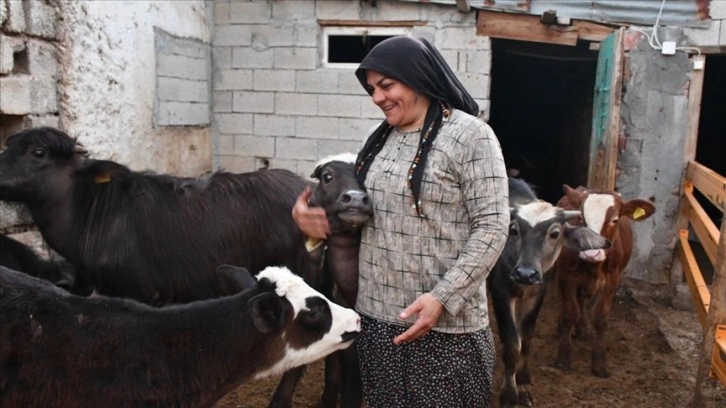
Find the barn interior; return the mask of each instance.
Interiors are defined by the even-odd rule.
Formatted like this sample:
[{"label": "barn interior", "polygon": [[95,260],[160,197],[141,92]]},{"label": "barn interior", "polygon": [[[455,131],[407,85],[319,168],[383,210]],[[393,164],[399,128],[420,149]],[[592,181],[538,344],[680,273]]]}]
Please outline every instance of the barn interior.
[{"label": "barn interior", "polygon": [[589,42],[580,41],[576,47],[499,39],[492,39],[491,100],[490,123],[500,141],[508,168],[517,168],[519,176],[535,186],[539,197],[555,204],[562,195],[562,184],[574,186],[587,185],[592,119],[594,87],[598,53],[589,49]]}]

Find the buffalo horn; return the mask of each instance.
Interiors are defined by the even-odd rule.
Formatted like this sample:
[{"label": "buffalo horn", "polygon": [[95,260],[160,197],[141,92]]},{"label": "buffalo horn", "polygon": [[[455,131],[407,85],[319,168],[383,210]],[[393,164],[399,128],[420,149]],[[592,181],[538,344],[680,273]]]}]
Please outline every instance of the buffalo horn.
[{"label": "buffalo horn", "polygon": [[565,221],[566,220],[571,220],[571,219],[579,217],[581,214],[582,213],[578,210],[564,210]]}]

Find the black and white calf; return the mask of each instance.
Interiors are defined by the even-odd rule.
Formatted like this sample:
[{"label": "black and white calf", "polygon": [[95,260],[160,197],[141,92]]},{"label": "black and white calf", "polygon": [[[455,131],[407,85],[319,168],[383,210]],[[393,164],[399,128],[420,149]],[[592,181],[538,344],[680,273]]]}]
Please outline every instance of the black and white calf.
[{"label": "black and white calf", "polygon": [[159,407],[209,407],[226,394],[247,380],[281,373],[286,370],[318,360],[333,352],[350,346],[360,330],[359,316],[353,311],[330,302],[286,268],[269,267],[259,273],[256,280],[243,268],[222,266],[217,273],[233,276],[243,291],[234,295],[161,308],[154,308],[134,301],[103,296],[81,297],[62,290],[45,281],[2,267],[0,273],[0,407]]},{"label": "black and white calf", "polygon": [[538,199],[527,183],[519,179],[509,178],[509,195],[511,214],[508,240],[500,257],[487,280],[497,323],[499,337],[502,344],[502,357],[505,369],[504,382],[499,399],[501,407],[532,406],[533,400],[528,388],[532,382],[527,360],[536,322],[545,295],[544,274],[552,268],[564,245],[577,251],[608,247],[610,242],[584,227],[576,227],[565,223],[569,219],[579,216],[579,211],[566,211],[547,202]]}]

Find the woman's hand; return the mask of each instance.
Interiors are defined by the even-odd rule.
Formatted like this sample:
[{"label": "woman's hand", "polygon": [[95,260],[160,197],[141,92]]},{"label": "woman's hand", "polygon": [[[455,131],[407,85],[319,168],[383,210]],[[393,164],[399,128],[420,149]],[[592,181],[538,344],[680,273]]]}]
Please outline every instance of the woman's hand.
[{"label": "woman's hand", "polygon": [[330,229],[325,210],[319,207],[312,207],[308,206],[308,201],[312,193],[311,187],[306,187],[304,191],[299,195],[292,210],[292,217],[302,232],[307,236],[311,238],[322,239],[326,239],[330,233]]},{"label": "woman's hand", "polygon": [[417,314],[418,317],[414,324],[403,333],[393,339],[394,344],[399,345],[405,342],[414,340],[424,336],[436,325],[443,310],[443,306],[441,302],[430,293],[425,293],[419,297],[399,315],[403,319],[407,319],[409,316]]}]

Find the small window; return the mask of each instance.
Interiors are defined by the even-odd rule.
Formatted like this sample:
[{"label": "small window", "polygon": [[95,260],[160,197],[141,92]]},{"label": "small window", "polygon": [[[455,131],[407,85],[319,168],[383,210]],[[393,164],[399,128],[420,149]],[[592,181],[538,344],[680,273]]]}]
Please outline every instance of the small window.
[{"label": "small window", "polygon": [[401,35],[410,35],[412,29],[408,28],[388,27],[325,27],[323,31],[324,39],[324,43],[323,66],[335,68],[356,68],[373,46],[390,37]]}]

